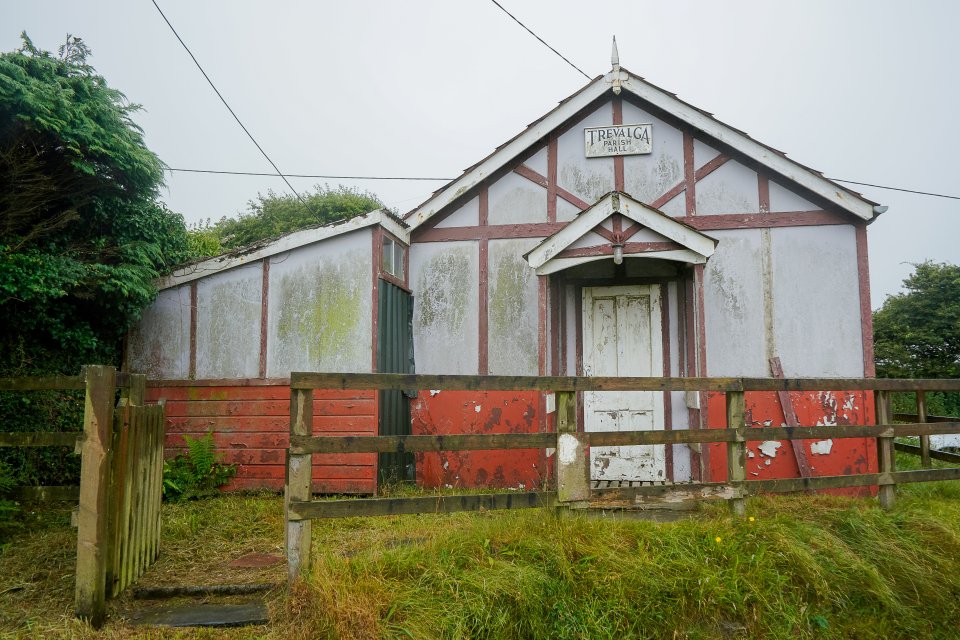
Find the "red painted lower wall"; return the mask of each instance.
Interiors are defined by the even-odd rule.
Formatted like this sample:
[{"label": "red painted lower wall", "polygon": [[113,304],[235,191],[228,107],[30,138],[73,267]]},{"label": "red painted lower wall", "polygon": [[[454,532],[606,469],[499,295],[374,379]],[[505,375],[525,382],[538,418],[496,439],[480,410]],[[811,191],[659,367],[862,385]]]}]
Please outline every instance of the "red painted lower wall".
[{"label": "red painted lower wall", "polygon": [[[289,428],[289,386],[285,384],[251,384],[240,381],[236,385],[150,386],[147,392],[148,401],[166,400],[166,454],[169,458],[184,450],[184,436],[200,437],[211,431],[225,462],[238,464],[238,473],[225,489],[283,489]],[[543,418],[539,392],[422,391],[410,403],[413,435],[523,433],[552,430],[551,422]],[[540,449],[429,453],[416,455],[418,485],[429,487],[485,487],[531,489],[544,487],[552,477],[553,459]],[[377,435],[378,411],[375,391],[318,390],[314,392],[314,433],[336,435]],[[872,392],[793,392],[791,396],[800,424],[872,424],[874,417]],[[374,493],[376,489],[376,454],[314,455],[313,476],[315,493]],[[842,475],[877,472],[876,444],[874,439],[833,439],[826,454],[826,442],[814,440],[803,441],[813,476]],[[747,480],[799,477],[799,470],[789,441],[761,448],[761,441],[748,441]],[[783,424],[784,418],[776,393],[749,391],[746,395],[746,420],[754,427]],[[721,482],[726,479],[726,445],[705,445],[708,481]],[[725,398],[723,393],[708,394],[708,428],[725,428]],[[842,490],[837,493],[876,493],[867,488]],[[817,442],[818,454],[810,449]]]},{"label": "red painted lower wall", "polygon": [[[522,433],[537,432],[546,427],[541,421],[540,392],[421,391],[411,405],[412,431],[413,435]],[[531,489],[542,487],[551,475],[552,458],[548,460],[543,450],[517,449],[513,450],[467,451],[416,454],[417,484],[429,487],[485,487]]]},{"label": "red painted lower wall", "polygon": [[[791,399],[800,425],[865,425],[874,423],[873,392],[821,392],[791,392]],[[815,440],[803,441],[812,476],[846,475],[876,472],[878,468],[876,440],[867,438]],[[781,441],[779,447],[767,446],[761,451],[761,441],[747,441],[747,480],[801,477],[790,441]],[[784,417],[776,392],[746,392],[746,422],[753,427],[784,425]],[[708,445],[708,477],[712,482],[726,481],[726,444]],[[721,393],[710,393],[708,404],[708,428],[724,428],[726,424],[725,395]],[[874,487],[830,490],[824,492],[848,495],[869,495],[876,492]],[[816,444],[817,454],[810,448]]]},{"label": "red painted lower wall", "polygon": [[[225,462],[238,464],[238,472],[225,490],[264,489],[282,491],[285,477],[285,453],[289,439],[289,414],[290,392],[288,384],[277,383],[268,385],[204,386],[154,386],[147,389],[147,401],[166,400],[166,457],[172,457],[185,450],[184,436],[201,437],[212,430],[217,447]],[[375,392],[316,390],[313,402],[315,435],[377,435],[377,408]],[[376,488],[376,454],[313,455],[313,490],[317,493],[374,493]]]}]

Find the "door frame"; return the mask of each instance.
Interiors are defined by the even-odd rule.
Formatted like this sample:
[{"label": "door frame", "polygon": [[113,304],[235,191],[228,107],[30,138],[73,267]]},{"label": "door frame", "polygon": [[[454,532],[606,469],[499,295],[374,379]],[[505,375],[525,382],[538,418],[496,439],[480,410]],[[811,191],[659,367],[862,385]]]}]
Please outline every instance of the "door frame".
[{"label": "door frame", "polygon": [[[551,352],[551,361],[557,363],[556,369],[557,375],[583,376],[583,288],[632,285],[659,285],[661,293],[661,301],[664,367],[662,376],[696,377],[695,351],[698,341],[693,318],[695,302],[691,296],[694,276],[692,271],[682,271],[675,276],[592,278],[570,278],[562,271],[550,276],[556,296],[551,296],[551,318],[556,317],[554,327],[559,335]],[[697,481],[701,476],[701,453],[691,447],[690,471],[692,480]],[[672,397],[664,393],[664,430],[673,430]],[[665,447],[667,481],[674,482],[673,447]],[[584,430],[583,392],[577,392],[577,431]],[[688,409],[690,429],[700,428],[700,409]],[[670,361],[674,351],[677,361],[676,371],[672,372]],[[568,318],[567,310],[570,299],[574,305]],[[676,328],[671,328],[671,322],[676,322]]]},{"label": "door frame", "polygon": [[[580,348],[580,362],[584,375],[588,375],[588,367],[598,365],[592,362],[595,332],[593,313],[594,301],[598,299],[613,300],[616,306],[618,296],[648,297],[647,317],[649,336],[649,375],[669,375],[669,315],[663,311],[669,303],[668,288],[662,284],[635,283],[631,284],[598,284],[580,287],[580,324],[582,328],[582,338]],[[653,448],[645,454],[640,453],[641,447],[632,448],[637,455],[651,456],[656,465],[652,468],[654,476],[646,479],[652,481],[672,480],[672,454],[669,467],[667,463],[667,451],[673,448],[667,445],[647,445]],[[654,430],[665,430],[668,422],[667,414],[671,409],[668,392],[650,392],[652,396],[643,403],[649,402],[653,413],[651,423],[647,428]],[[588,421],[593,419],[587,405],[593,402],[601,406],[610,399],[592,398],[592,391],[582,395],[583,430],[587,431]],[[613,457],[628,458],[629,454],[624,447],[605,447]],[[619,353],[623,337],[618,330],[616,347]],[[626,354],[628,359],[632,357],[645,358],[646,354]],[[593,476],[593,455],[591,455],[591,476]],[[629,467],[624,473],[628,475],[632,472]],[[629,479],[640,480],[640,475]],[[618,421],[624,419],[622,414]]]}]

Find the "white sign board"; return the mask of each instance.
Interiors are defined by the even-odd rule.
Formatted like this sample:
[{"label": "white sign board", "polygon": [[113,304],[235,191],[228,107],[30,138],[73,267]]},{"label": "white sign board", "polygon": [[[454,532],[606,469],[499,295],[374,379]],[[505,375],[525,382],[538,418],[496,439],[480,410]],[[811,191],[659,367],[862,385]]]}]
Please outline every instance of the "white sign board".
[{"label": "white sign board", "polygon": [[605,127],[584,128],[585,153],[586,157],[599,157],[644,154],[652,153],[652,124],[631,124],[629,125],[613,125]]}]

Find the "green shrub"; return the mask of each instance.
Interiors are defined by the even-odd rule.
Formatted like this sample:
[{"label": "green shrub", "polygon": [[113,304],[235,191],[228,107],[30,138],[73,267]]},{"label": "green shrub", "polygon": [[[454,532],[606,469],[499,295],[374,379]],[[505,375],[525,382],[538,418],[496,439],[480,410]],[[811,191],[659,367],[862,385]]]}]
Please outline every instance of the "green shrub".
[{"label": "green shrub", "polygon": [[220,457],[216,452],[212,432],[200,438],[185,437],[187,451],[165,462],[163,477],[163,496],[167,501],[178,502],[209,497],[217,495],[220,487],[228,482],[237,472],[236,464],[225,465],[220,463]]},{"label": "green shrub", "polygon": [[0,549],[1,551],[12,533],[20,528],[19,517],[19,504],[9,498],[9,493],[16,485],[14,474],[11,466],[0,461]]}]

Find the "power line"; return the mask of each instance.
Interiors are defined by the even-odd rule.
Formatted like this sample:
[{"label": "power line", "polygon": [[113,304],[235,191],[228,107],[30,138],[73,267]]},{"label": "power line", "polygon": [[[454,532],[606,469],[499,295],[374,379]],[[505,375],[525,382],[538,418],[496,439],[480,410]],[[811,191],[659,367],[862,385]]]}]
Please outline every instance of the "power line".
[{"label": "power line", "polygon": [[950,195],[914,190],[903,188],[886,186],[861,182],[832,178],[833,181],[856,185],[872,187],[882,189],[936,197],[951,199],[960,200],[960,196]]},{"label": "power line", "polygon": [[215,170],[193,169],[177,168],[167,167],[166,171],[176,172],[214,174],[248,176],[282,177],[305,178],[338,179],[369,180],[425,181],[449,181],[453,178],[425,177],[401,176],[363,176],[341,175],[299,174],[294,174],[288,173],[280,175],[273,173]]},{"label": "power line", "polygon": [[[412,181],[450,181],[455,178],[443,177],[391,176],[334,175],[322,174],[281,174],[257,172],[177,168],[167,167],[166,171],[177,172],[226,175],[274,177],[308,178],[354,180]],[[960,196],[936,193],[848,180],[833,178],[828,178],[836,182],[858,185],[928,196],[960,200]]]},{"label": "power line", "polygon": [[581,69],[555,49],[508,11],[496,0],[491,0],[494,4],[528,32],[554,53],[583,75],[588,80],[593,79]]},{"label": "power line", "polygon": [[313,213],[310,207],[288,180],[242,122],[219,91],[187,45],[167,18],[155,0],[150,0],[177,39],[186,51],[211,87],[238,124],[264,157],[274,169],[276,171],[276,175],[282,178],[288,187],[301,202],[307,210]]}]

